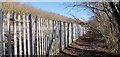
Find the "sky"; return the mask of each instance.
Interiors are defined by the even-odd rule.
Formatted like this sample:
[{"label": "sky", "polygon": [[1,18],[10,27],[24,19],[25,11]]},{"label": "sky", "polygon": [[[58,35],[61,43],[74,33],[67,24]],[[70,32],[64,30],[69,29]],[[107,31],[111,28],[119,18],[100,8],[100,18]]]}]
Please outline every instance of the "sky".
[{"label": "sky", "polygon": [[[118,2],[120,0],[19,0],[17,1],[26,2]],[[3,0],[3,1],[4,1],[5,0]],[[11,1],[12,0],[10,0],[10,1]],[[13,0],[13,1],[14,1],[15,0]]]},{"label": "sky", "polygon": [[70,7],[66,6],[71,3],[73,2],[23,2],[26,4],[31,5],[35,7],[39,8],[46,11],[55,13],[65,16],[74,18],[71,16],[73,15],[83,21],[86,21],[90,19],[90,17],[94,15],[91,11],[92,10],[81,7],[72,9],[72,7]]}]

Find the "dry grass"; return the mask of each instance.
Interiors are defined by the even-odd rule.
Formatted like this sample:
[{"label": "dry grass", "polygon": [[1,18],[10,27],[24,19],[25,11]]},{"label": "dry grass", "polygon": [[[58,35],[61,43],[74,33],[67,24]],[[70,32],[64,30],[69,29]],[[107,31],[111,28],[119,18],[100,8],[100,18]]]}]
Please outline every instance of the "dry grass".
[{"label": "dry grass", "polygon": [[76,20],[77,21],[73,20],[72,18],[64,17],[66,16],[61,16],[61,15],[50,12],[45,11],[34,7],[29,5],[18,3],[20,2],[11,2],[7,3],[9,2],[5,2],[3,3],[2,4],[2,8],[5,13],[8,11],[13,12],[14,10],[17,14],[18,13],[20,12],[21,14],[25,13],[26,14],[30,14],[30,13],[36,16],[38,16],[46,19],[59,20],[66,22],[75,22],[76,24],[76,21],[79,22]]}]

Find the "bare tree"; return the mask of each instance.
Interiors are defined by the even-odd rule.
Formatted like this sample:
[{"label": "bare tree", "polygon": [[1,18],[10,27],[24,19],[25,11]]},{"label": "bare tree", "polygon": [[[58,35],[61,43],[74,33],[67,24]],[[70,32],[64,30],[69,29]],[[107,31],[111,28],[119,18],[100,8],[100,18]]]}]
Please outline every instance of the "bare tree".
[{"label": "bare tree", "polygon": [[120,17],[120,2],[115,2],[117,3],[113,2],[86,2],[84,3],[74,3],[70,4],[69,8],[70,7],[74,7],[72,8],[79,7],[77,8],[82,7],[83,7],[93,10],[91,11],[95,14],[95,18],[90,21],[86,24],[84,25],[88,25],[89,28],[93,30],[91,31],[96,31],[101,35],[104,37],[102,38],[106,41],[103,43],[107,43],[102,46],[107,46],[104,48],[106,48],[114,52],[118,52],[119,51],[118,48],[119,50],[118,46],[119,48],[118,43],[120,42],[119,37],[120,39],[119,31],[120,33],[120,19],[119,21]]}]

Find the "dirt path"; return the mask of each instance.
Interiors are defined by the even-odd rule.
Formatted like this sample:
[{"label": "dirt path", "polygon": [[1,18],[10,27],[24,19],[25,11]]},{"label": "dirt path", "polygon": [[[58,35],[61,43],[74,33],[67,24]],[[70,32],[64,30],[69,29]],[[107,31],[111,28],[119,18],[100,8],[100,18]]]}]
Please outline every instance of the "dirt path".
[{"label": "dirt path", "polygon": [[[89,42],[87,42],[83,40],[78,39],[80,40],[77,40],[77,41],[73,43],[65,49],[62,51],[56,56],[54,57],[63,57],[61,56],[66,57],[119,57],[119,56],[108,53],[106,52],[110,52],[108,50],[95,46],[96,45]],[[103,53],[103,51],[104,51],[104,52]]]}]

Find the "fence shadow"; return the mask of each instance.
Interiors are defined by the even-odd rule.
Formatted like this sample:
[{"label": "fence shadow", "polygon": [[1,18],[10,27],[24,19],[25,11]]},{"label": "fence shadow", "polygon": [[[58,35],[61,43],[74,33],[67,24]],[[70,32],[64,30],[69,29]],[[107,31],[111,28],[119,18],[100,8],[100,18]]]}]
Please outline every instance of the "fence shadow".
[{"label": "fence shadow", "polygon": [[69,47],[65,49],[67,50],[71,50],[80,54],[76,55],[74,55],[70,53],[70,54],[66,52],[61,51],[62,56],[75,57],[119,57],[119,56],[114,54],[100,51],[92,50],[85,50],[78,48],[73,47],[71,46],[67,46]]}]

